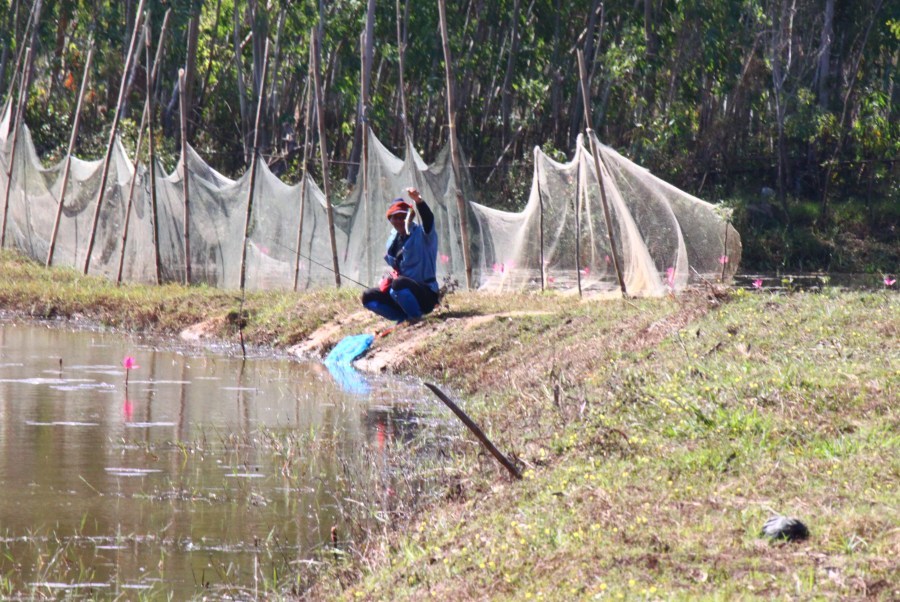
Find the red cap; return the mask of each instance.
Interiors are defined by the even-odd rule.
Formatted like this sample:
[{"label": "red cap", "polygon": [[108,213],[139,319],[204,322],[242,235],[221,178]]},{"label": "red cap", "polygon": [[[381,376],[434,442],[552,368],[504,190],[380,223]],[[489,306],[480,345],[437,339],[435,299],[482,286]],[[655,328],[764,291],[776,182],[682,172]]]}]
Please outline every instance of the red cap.
[{"label": "red cap", "polygon": [[397,214],[408,214],[411,210],[411,206],[406,202],[402,199],[396,199],[394,203],[389,207],[386,213],[387,218],[390,219],[391,216]]}]

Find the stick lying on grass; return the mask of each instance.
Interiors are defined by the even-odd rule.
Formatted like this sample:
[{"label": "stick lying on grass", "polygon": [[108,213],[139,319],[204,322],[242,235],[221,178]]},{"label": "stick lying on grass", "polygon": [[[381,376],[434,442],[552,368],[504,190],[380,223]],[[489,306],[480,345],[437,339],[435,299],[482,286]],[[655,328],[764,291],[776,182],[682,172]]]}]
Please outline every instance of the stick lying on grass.
[{"label": "stick lying on grass", "polygon": [[510,473],[515,479],[522,479],[522,475],[514,464],[499,451],[486,436],[476,423],[469,418],[450,398],[434,385],[429,383],[423,383],[445,403],[460,419],[491,453]]}]

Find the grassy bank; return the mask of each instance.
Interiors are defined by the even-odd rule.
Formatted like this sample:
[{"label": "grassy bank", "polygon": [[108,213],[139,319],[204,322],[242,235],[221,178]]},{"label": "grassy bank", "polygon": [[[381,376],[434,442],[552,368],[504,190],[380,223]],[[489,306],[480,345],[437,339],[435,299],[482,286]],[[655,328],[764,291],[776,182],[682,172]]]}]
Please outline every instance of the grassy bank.
[{"label": "grassy bank", "polygon": [[[412,518],[406,527],[333,559],[310,597],[357,599],[572,599],[897,598],[900,594],[900,487],[900,298],[895,292],[851,293],[828,289],[821,293],[784,295],[702,289],[672,299],[581,302],[552,295],[455,293],[446,308],[414,328],[402,329],[375,344],[380,350],[403,349],[392,368],[428,379],[451,391],[501,449],[518,458],[526,479],[515,483],[472,441],[456,448],[446,462],[452,475],[443,502]],[[265,293],[246,296],[203,288],[115,286],[66,271],[47,271],[6,253],[0,262],[0,308],[42,317],[81,318],[113,327],[171,334],[199,321],[209,324],[209,332],[232,341],[243,319],[248,342],[279,347],[303,341],[324,325],[336,324],[332,338],[384,324],[359,314],[355,290],[300,295]],[[802,543],[769,542],[758,535],[766,518],[775,513],[799,517],[810,527],[810,538]]]}]

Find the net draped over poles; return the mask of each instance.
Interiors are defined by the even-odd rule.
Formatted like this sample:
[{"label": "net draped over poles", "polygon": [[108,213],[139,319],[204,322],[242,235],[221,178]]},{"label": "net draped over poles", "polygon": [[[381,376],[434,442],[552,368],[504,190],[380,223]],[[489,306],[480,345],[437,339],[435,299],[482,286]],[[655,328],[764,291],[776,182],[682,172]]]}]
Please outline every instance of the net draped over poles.
[{"label": "net draped over poles", "polygon": [[[560,164],[536,149],[531,193],[522,212],[504,212],[474,202],[474,188],[465,169],[456,182],[447,145],[429,165],[407,140],[403,159],[395,156],[369,129],[368,200],[361,185],[353,188],[345,200],[335,200],[335,240],[342,277],[365,286],[375,286],[387,269],[383,259],[390,228],[384,210],[409,187],[417,187],[434,212],[439,241],[437,280],[465,282],[465,269],[456,193],[461,189],[468,212],[470,254],[476,288],[488,290],[550,289],[565,292],[582,289],[585,294],[618,292],[618,285],[611,254],[617,253],[628,295],[660,296],[701,279],[731,279],[740,261],[740,237],[714,206],[673,187],[601,144],[601,171],[611,213],[614,249],[604,220],[594,160],[580,138],[572,161]],[[238,288],[250,170],[235,181],[215,171],[190,147],[171,175],[158,168],[156,185],[161,281],[180,282],[185,278],[183,176],[186,161],[190,200],[189,230],[192,282],[223,288]],[[325,196],[311,177],[295,185],[286,184],[259,162],[246,257],[247,289],[291,289],[299,260],[297,289],[335,286]],[[124,253],[123,280],[153,284],[156,280],[153,213],[148,169],[140,163],[136,174],[123,146],[116,143],[90,263],[90,273],[117,278],[131,178],[137,177]],[[7,174],[11,173],[6,244],[43,263],[47,255],[56,212],[64,162],[45,168],[37,155],[26,126],[21,126],[11,171],[12,143],[8,109],[0,122],[0,188],[5,189]],[[52,264],[77,268],[85,263],[102,162],[73,159]]]}]

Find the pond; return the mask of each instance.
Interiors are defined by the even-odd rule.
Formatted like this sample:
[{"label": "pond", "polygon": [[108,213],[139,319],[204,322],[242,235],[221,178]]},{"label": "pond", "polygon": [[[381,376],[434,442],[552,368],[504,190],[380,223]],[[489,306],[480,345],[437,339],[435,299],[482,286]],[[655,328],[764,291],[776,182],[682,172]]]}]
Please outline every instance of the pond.
[{"label": "pond", "polygon": [[[365,378],[353,372],[332,375],[322,364],[279,359],[239,359],[222,354],[156,347],[149,343],[112,334],[0,323],[0,597],[192,597],[256,598],[270,592],[290,574],[302,581],[302,563],[311,563],[324,548],[337,552],[368,525],[386,525],[392,509],[410,500],[391,499],[412,492],[422,496],[430,484],[397,480],[395,457],[417,462],[429,449],[411,444],[422,431],[437,438],[457,428],[435,408],[440,404],[417,381]],[[133,356],[136,366],[126,372],[123,358]]]}]

